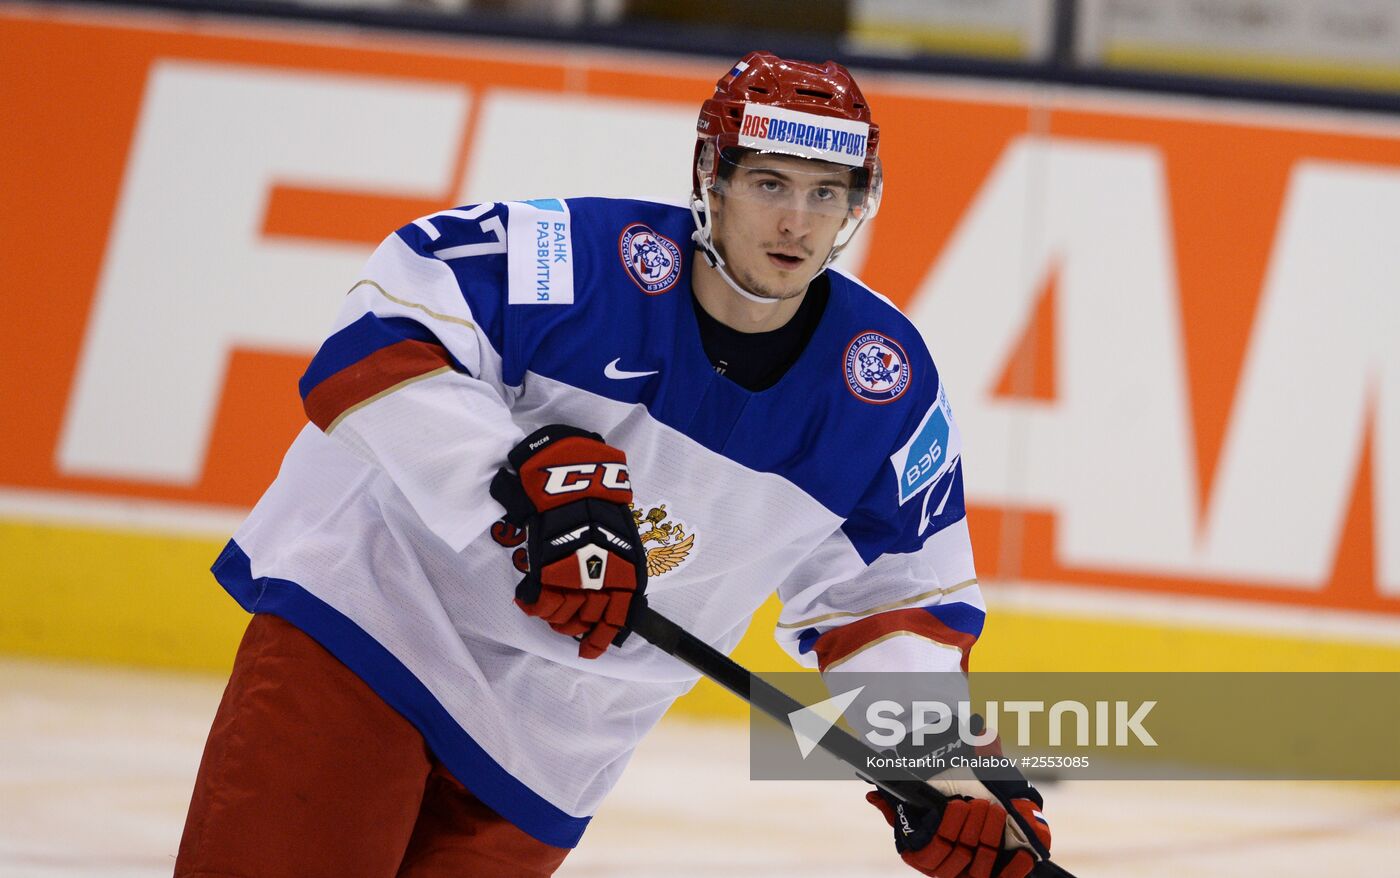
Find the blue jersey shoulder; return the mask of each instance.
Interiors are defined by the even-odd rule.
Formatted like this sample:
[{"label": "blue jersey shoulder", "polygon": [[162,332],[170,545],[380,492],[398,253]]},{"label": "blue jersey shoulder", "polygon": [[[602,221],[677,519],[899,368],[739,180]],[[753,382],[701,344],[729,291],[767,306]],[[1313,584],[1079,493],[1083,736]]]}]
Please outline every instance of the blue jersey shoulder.
[{"label": "blue jersey shoulder", "polygon": [[679,206],[629,199],[579,198],[487,203],[452,208],[424,216],[400,228],[395,234],[416,254],[444,262],[452,271],[464,300],[504,361],[506,381],[518,384],[526,370],[542,364],[534,360],[544,341],[566,323],[574,333],[591,323],[629,327],[629,296],[658,297],[688,284],[690,219],[688,211]]},{"label": "blue jersey shoulder", "polygon": [[851,398],[865,404],[852,408],[852,427],[879,439],[880,452],[866,459],[875,466],[864,493],[847,515],[843,530],[867,563],[882,554],[916,552],[930,536],[964,517],[960,444],[938,371],[921,332],[893,303],[851,278],[832,271],[833,302],[841,301],[850,338],[842,349],[842,377]]},{"label": "blue jersey shoulder", "polygon": [[507,205],[500,203],[483,203],[442,210],[419,218],[395,231],[396,236],[414,252],[423,257],[442,261],[453,273],[458,289],[477,323],[498,353],[503,352],[505,333],[502,291],[506,288],[509,214]]},{"label": "blue jersey shoulder", "polygon": [[902,399],[909,393],[916,399],[930,399],[937,394],[939,387],[938,372],[921,332],[897,306],[859,281],[837,270],[828,270],[832,285],[832,299],[844,303],[844,315],[852,335],[846,347],[847,362],[846,375],[848,387],[854,395],[869,402],[884,404]]},{"label": "blue jersey shoulder", "polygon": [[689,211],[679,206],[631,199],[579,198],[566,201],[571,215],[577,259],[586,279],[602,294],[660,296],[687,284],[693,246],[690,241],[692,222]]},{"label": "blue jersey shoulder", "polygon": [[412,249],[419,254],[449,261],[465,258],[504,254],[507,250],[506,227],[508,216],[505,205],[498,203],[485,203],[442,210],[419,218],[397,230],[396,234]]},{"label": "blue jersey shoulder", "polygon": [[509,205],[508,259],[507,380],[518,380],[527,369],[582,389],[631,402],[636,389],[607,378],[604,367],[615,358],[633,361],[665,359],[668,332],[677,326],[678,302],[688,297],[691,256],[689,212],[677,206],[630,199],[579,198],[550,203],[543,209],[538,202]]}]

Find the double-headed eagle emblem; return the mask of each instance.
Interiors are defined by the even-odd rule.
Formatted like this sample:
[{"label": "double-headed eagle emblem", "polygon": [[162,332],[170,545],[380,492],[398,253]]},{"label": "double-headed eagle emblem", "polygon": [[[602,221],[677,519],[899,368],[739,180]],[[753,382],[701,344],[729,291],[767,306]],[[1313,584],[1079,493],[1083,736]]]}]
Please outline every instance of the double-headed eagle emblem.
[{"label": "double-headed eagle emblem", "polygon": [[665,503],[649,508],[645,514],[633,505],[632,512],[644,548],[649,542],[658,544],[646,549],[647,577],[654,577],[674,569],[687,557],[693,546],[695,535],[686,533],[681,523],[668,521]]}]

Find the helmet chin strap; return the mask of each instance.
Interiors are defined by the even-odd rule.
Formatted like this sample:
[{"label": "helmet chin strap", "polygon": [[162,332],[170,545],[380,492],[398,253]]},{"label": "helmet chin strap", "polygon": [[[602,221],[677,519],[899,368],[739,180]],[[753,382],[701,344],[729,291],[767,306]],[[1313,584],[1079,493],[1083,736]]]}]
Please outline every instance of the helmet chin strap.
[{"label": "helmet chin strap", "polygon": [[[712,231],[712,212],[710,204],[710,185],[702,185],[701,198],[690,198],[690,209],[695,227],[691,236],[708,263],[739,296],[757,304],[772,305],[782,300],[777,298],[757,296],[742,287],[727,271],[726,263],[713,244]],[[844,241],[833,246],[816,274],[821,273],[835,260],[856,235],[866,218],[863,214],[855,223]]]},{"label": "helmet chin strap", "polygon": [[[772,305],[781,300],[775,298],[758,296],[744,289],[728,272],[724,260],[713,244],[711,219],[713,215],[709,201],[710,186],[704,185],[700,199],[692,198],[690,202],[690,208],[696,229],[692,234],[692,239],[700,249],[707,262],[737,294],[748,301],[763,305]],[[704,214],[703,220],[700,211],[703,207]]]}]

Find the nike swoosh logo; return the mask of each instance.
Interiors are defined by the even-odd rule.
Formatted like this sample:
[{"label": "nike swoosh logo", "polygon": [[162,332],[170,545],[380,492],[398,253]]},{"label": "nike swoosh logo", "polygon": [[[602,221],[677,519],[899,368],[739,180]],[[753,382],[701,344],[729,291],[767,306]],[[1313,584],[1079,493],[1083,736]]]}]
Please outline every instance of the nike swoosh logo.
[{"label": "nike swoosh logo", "polygon": [[605,376],[611,379],[622,380],[643,377],[657,374],[658,370],[637,372],[621,370],[617,367],[621,358],[618,358],[607,364],[604,370]]}]

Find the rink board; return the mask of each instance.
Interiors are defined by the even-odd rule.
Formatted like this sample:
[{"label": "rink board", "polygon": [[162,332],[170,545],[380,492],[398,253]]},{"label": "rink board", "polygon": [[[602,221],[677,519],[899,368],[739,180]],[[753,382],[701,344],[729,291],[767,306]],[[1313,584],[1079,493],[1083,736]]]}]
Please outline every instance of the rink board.
[{"label": "rink board", "polygon": [[[20,588],[6,589],[9,606],[0,627],[0,651],[23,655],[226,674],[248,616],[208,577],[206,561],[223,546],[219,541],[148,533],[134,534],[94,527],[70,527],[0,522],[0,551]],[[974,655],[973,670],[1113,671],[1321,671],[1400,670],[1400,649],[1385,628],[1302,633],[1295,621],[1247,607],[1247,623],[1235,629],[1126,620],[1130,612],[1088,614],[1060,608],[1028,609],[1022,600],[999,607],[996,597],[1009,586],[988,585],[992,603],[987,627]],[[780,608],[775,598],[762,607],[733,657],[755,670],[785,671],[794,667],[771,636]],[[732,695],[704,681],[676,705],[681,714],[743,720],[747,711]],[[1088,596],[1112,594],[1107,590],[1093,590]]]},{"label": "rink board", "polygon": [[[1400,669],[1400,347],[1389,337],[1399,322],[1400,122],[1393,118],[873,74],[862,77],[881,126],[888,193],[880,214],[842,264],[904,307],[928,338],[964,433],[973,541],[993,611],[975,668]],[[574,49],[545,53],[522,46],[340,30],[0,5],[0,95],[17,136],[0,143],[0,255],[14,293],[0,334],[0,404],[7,413],[0,487],[0,652],[204,669],[225,668],[243,619],[206,573],[209,560],[276,471],[283,449],[305,421],[294,386],[366,255],[386,232],[431,210],[483,200],[591,194],[683,199],[696,108],[725,62]],[[739,652],[755,666],[785,666],[770,638],[771,604]],[[704,689],[690,704],[718,711],[723,701]]]}]

